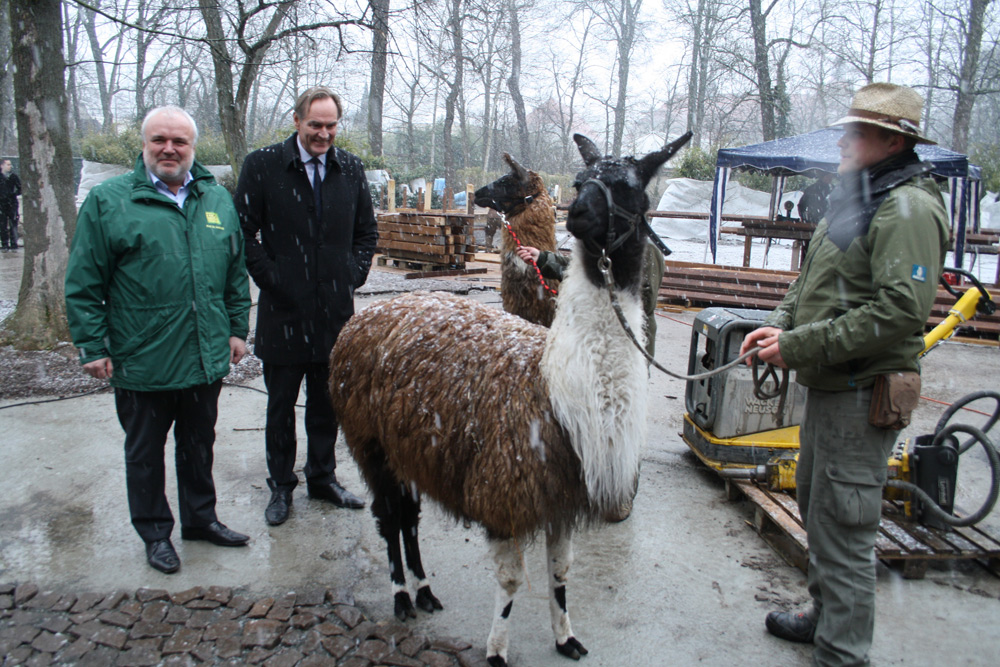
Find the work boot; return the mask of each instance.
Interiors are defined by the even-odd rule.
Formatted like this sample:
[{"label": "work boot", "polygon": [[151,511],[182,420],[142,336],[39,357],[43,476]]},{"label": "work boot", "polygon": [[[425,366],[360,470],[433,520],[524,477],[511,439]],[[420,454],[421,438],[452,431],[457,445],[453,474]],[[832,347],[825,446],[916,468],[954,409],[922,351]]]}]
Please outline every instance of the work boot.
[{"label": "work boot", "polygon": [[814,638],[816,623],[809,613],[801,612],[802,613],[771,611],[766,618],[766,628],[772,635],[788,641],[800,643],[812,643]]}]

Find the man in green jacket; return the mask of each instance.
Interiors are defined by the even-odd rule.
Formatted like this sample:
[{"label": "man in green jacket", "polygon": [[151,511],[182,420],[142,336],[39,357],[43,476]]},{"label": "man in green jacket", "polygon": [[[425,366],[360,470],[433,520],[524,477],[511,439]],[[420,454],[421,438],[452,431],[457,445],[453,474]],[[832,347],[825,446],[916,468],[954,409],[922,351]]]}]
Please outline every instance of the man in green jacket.
[{"label": "man in green jacket", "polygon": [[65,294],[69,325],[84,371],[95,378],[108,379],[115,390],[116,411],[125,433],[126,482],[132,524],[146,544],[147,562],[165,574],[179,570],[180,562],[170,538],[174,522],[164,491],[164,452],[167,433],[174,426],[182,540],[205,540],[220,546],[244,546],[249,538],[218,522],[212,469],[218,397],[223,376],[245,355],[250,301],[241,230],[231,198],[202,165],[194,161],[197,130],[191,115],[177,107],[160,107],[149,112],[142,125],[143,149],[131,173],[108,180],[92,189],[79,211],[66,274]]},{"label": "man in green jacket", "polygon": [[874,550],[889,456],[899,424],[888,425],[868,415],[876,379],[919,381],[917,356],[923,348],[922,332],[931,310],[949,241],[946,212],[927,163],[921,163],[914,150],[916,143],[932,143],[918,133],[923,101],[917,92],[899,85],[877,83],[864,86],[855,96],[847,116],[835,124],[842,125],[840,182],[830,197],[830,207],[813,236],[800,275],[764,326],[746,336],[740,352],[759,346],[762,361],[797,370],[797,381],[808,388],[796,474],[797,502],[807,533],[809,551],[808,586],[813,605],[803,612],[770,612],[765,623],[770,633],[787,640],[814,644],[813,665],[865,665],[874,634],[875,565]]}]

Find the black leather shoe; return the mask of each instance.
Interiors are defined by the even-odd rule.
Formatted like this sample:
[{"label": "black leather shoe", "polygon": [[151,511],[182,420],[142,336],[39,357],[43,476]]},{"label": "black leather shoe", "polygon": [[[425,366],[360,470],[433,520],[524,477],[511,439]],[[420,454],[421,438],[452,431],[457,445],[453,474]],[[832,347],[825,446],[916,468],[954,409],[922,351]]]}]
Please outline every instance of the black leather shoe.
[{"label": "black leather shoe", "polygon": [[220,522],[217,521],[204,527],[182,527],[181,532],[182,539],[187,540],[203,540],[219,546],[243,546],[248,542],[249,536],[231,530]]},{"label": "black leather shoe", "polygon": [[270,525],[278,525],[282,524],[288,519],[290,507],[292,504],[292,492],[282,489],[272,490],[272,495],[265,511],[265,516],[266,522]]},{"label": "black leather shoe", "polygon": [[805,613],[782,612],[774,611],[768,614],[766,618],[766,627],[771,634],[785,640],[800,643],[813,643],[816,626],[815,622]]},{"label": "black leather shoe", "polygon": [[307,487],[309,497],[330,501],[338,507],[353,509],[359,509],[363,508],[365,504],[363,500],[345,489],[335,480],[327,484],[309,484]]},{"label": "black leather shoe", "polygon": [[169,539],[163,539],[146,543],[146,547],[147,561],[151,567],[166,574],[170,574],[176,572],[180,566],[180,560]]}]

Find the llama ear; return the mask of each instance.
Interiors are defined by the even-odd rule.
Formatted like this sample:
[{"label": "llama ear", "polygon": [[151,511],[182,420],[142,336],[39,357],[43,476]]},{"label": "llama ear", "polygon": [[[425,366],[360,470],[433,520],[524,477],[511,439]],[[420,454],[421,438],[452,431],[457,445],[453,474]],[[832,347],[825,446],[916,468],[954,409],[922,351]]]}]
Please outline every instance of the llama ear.
[{"label": "llama ear", "polygon": [[663,164],[691,139],[692,133],[690,130],[674,141],[669,143],[659,150],[649,154],[642,158],[638,163],[638,171],[643,183],[648,183],[662,164]]},{"label": "llama ear", "polygon": [[510,154],[505,152],[503,158],[519,181],[523,183],[528,183],[530,179],[528,171],[513,158]]},{"label": "llama ear", "polygon": [[586,165],[590,166],[601,159],[602,155],[596,145],[588,138],[580,134],[574,134],[574,140],[578,147],[580,153],[583,158]]}]

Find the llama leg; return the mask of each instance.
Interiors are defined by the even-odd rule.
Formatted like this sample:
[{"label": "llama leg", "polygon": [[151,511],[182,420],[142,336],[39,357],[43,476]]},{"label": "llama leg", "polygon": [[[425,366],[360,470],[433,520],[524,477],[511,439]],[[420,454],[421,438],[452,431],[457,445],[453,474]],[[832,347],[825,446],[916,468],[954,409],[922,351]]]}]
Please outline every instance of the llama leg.
[{"label": "llama leg", "polygon": [[513,599],[524,578],[523,561],[515,540],[491,541],[491,549],[495,565],[495,572],[498,584],[493,622],[490,634],[487,641],[487,662],[492,667],[507,667],[509,620]]},{"label": "llama leg", "polygon": [[431,613],[435,610],[443,609],[442,604],[432,593],[423,568],[419,550],[418,529],[420,514],[420,499],[419,494],[411,488],[411,493],[404,493],[402,500],[402,537],[407,566],[417,581],[416,606],[425,611]]},{"label": "llama leg", "polygon": [[373,485],[374,498],[370,508],[376,519],[379,532],[386,543],[394,601],[394,615],[403,622],[409,617],[415,617],[416,613],[406,586],[402,554],[400,547],[402,493],[400,485],[392,480],[387,472],[377,485]]},{"label": "llama leg", "polygon": [[577,660],[589,652],[573,635],[566,600],[566,583],[573,558],[571,533],[567,531],[555,535],[547,534],[546,550],[547,554],[550,595],[550,607],[551,623],[556,642],[557,651],[563,655]]}]

